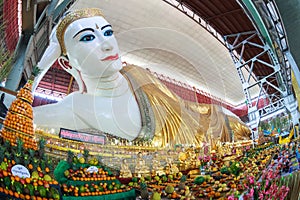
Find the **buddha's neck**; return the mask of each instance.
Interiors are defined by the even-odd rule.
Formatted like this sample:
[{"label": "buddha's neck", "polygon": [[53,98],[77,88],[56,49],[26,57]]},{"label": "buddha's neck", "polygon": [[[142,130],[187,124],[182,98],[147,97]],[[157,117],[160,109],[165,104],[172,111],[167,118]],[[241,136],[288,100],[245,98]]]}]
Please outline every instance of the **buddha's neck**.
[{"label": "buddha's neck", "polygon": [[128,91],[129,87],[127,81],[123,75],[122,76],[120,72],[113,74],[112,76],[104,77],[91,77],[83,75],[82,74],[82,78],[86,86],[87,92],[88,94],[92,94],[97,96],[110,97],[116,97],[120,96],[124,94]]}]

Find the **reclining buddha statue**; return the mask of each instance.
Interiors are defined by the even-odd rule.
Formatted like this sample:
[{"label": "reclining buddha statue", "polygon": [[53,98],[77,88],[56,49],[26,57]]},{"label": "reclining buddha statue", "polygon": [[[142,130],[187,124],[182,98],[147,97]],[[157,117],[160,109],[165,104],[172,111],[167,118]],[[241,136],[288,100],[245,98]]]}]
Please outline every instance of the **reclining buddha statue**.
[{"label": "reclining buddha statue", "polygon": [[76,130],[82,130],[91,129],[96,130],[131,141],[150,141],[156,146],[162,146],[178,144],[190,144],[199,145],[201,141],[208,141],[212,138],[227,141],[231,138],[230,133],[234,131],[235,137],[248,138],[250,131],[242,121],[237,117],[225,114],[220,106],[185,101],[176,95],[144,68],[132,65],[122,66],[120,51],[111,26],[105,19],[101,11],[97,8],[86,8],[72,11],[65,15],[53,30],[50,39],[50,43],[38,64],[41,71],[34,84],[34,89],[50,67],[57,60],[61,67],[72,75],[79,85],[79,91],[69,94],[63,99],[57,103],[34,107],[34,123],[40,128],[52,128],[57,131],[61,128]]}]

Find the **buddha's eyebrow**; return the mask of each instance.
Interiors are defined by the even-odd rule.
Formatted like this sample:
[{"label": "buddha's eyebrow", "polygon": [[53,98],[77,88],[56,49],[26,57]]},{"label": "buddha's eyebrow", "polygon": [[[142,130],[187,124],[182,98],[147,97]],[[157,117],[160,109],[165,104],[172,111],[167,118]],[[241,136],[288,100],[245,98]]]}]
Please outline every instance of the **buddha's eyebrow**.
[{"label": "buddha's eyebrow", "polygon": [[94,29],[90,28],[85,28],[76,33],[73,37],[74,38],[80,33],[86,31],[90,31],[94,32]]},{"label": "buddha's eyebrow", "polygon": [[101,26],[101,30],[105,29],[107,27],[112,27],[112,26],[108,24],[109,25],[106,25],[102,27]]}]

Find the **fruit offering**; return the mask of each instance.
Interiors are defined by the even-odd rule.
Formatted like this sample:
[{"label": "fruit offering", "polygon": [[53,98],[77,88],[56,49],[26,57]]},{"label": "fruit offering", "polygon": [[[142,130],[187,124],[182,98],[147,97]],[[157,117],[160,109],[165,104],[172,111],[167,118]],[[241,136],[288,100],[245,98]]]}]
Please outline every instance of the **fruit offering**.
[{"label": "fruit offering", "polygon": [[33,173],[31,178],[21,178],[17,176],[12,175],[9,168],[6,169],[8,170],[4,170],[0,169],[0,192],[10,196],[13,197],[20,199],[34,199],[31,197],[35,197],[37,199],[41,198],[40,199],[44,198],[57,200],[61,199],[60,198],[59,190],[54,185],[58,183],[54,181],[53,182],[50,176],[46,174],[41,177],[38,175],[34,175],[34,173]]},{"label": "fruit offering", "polygon": [[15,105],[10,107],[10,112],[15,113],[17,113],[24,116],[29,117],[27,118],[32,119],[33,117],[33,113],[32,109],[30,109],[31,106],[32,105],[27,102],[21,99],[17,98],[18,99],[15,99],[13,104]]},{"label": "fruit offering", "polygon": [[15,114],[9,111],[6,117],[7,120],[4,121],[4,126],[10,129],[22,132],[23,133],[30,135],[32,135],[34,130],[33,131],[33,126],[32,119],[26,117],[19,114]]},{"label": "fruit offering", "polygon": [[9,141],[12,145],[16,145],[16,140],[21,139],[24,143],[24,147],[33,149],[37,151],[37,144],[34,136],[33,117],[33,110],[32,108],[33,96],[31,92],[32,83],[27,82],[23,88],[21,88],[17,95],[17,97],[12,103],[9,109],[5,119],[3,123],[4,125],[1,131],[1,134],[4,139]]},{"label": "fruit offering", "polygon": [[106,182],[94,183],[95,182],[89,183],[87,183],[83,185],[78,185],[76,186],[72,185],[68,186],[67,184],[62,184],[62,189],[63,193],[67,196],[99,196],[108,194],[112,194],[124,192],[131,190],[125,185],[124,184],[120,184],[117,180],[110,183]]},{"label": "fruit offering", "polygon": [[26,83],[24,87],[20,89],[17,95],[17,99],[18,98],[22,99],[26,101],[30,104],[32,104],[33,100],[33,96],[31,92],[32,88],[32,84],[28,83]]},{"label": "fruit offering", "polygon": [[74,161],[71,165],[65,161],[60,161],[54,172],[54,176],[58,178],[57,179],[61,185],[61,189],[66,196],[97,196],[109,194],[119,193],[129,191],[132,189],[124,184],[121,184],[119,180],[105,167],[100,166],[96,165],[92,165],[85,163],[74,163]]}]

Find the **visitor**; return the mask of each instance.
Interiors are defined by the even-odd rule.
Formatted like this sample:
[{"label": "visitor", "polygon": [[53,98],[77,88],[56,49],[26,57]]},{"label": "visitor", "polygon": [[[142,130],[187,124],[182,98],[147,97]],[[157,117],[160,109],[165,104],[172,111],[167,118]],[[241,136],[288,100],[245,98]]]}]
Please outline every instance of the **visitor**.
[{"label": "visitor", "polygon": [[0,103],[0,118],[4,119],[6,115],[8,110],[7,106],[6,106],[4,101],[5,95],[5,93],[3,93],[1,94]]},{"label": "visitor", "polygon": [[299,147],[297,146],[295,147],[295,151],[296,157],[298,162],[300,163],[300,158]]},{"label": "visitor", "polygon": [[291,163],[288,155],[286,155],[283,165],[283,169],[281,170],[285,173],[288,173],[290,171]]}]

